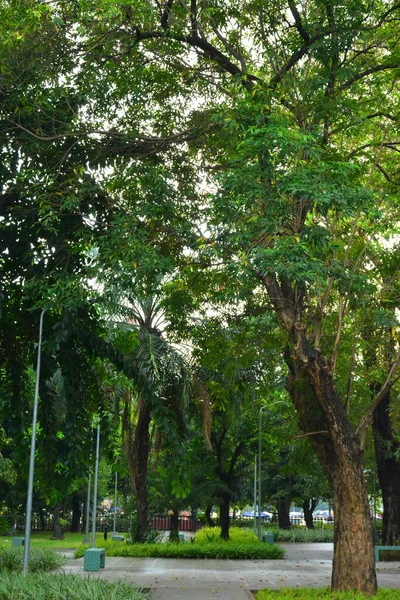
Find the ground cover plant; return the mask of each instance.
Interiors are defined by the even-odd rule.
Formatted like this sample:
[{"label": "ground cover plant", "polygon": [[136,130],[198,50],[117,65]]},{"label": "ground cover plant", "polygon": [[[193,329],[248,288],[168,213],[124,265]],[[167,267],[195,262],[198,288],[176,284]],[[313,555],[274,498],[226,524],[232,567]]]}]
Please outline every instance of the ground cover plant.
[{"label": "ground cover plant", "polygon": [[[84,538],[84,533],[81,532],[77,533],[72,533],[66,532],[64,540],[56,539],[52,539],[52,534],[51,530],[46,532],[32,532],[31,534],[30,543],[31,547],[37,547],[55,549],[74,549],[82,545]],[[12,543],[12,536],[6,536],[1,538],[0,539],[0,545],[2,546],[11,547]],[[103,532],[98,532],[95,539],[99,542],[105,538]],[[18,535],[24,535],[23,533]]]},{"label": "ground cover plant", "polygon": [[83,578],[69,574],[51,574],[39,573],[29,574],[27,578],[17,573],[4,573],[0,579],[0,600],[46,600],[91,600],[136,600],[146,600],[147,596],[140,590],[127,583],[119,581],[112,583],[94,578]]},{"label": "ground cover plant", "polygon": [[[106,556],[131,557],[183,558],[250,559],[279,559],[283,557],[284,551],[281,547],[277,545],[255,542],[242,543],[213,541],[208,543],[181,543],[135,544],[105,542],[99,546],[106,548]],[[77,549],[74,557],[79,558],[83,556],[86,547],[82,547]]]},{"label": "ground cover plant", "polygon": [[[305,588],[297,589],[292,589],[286,588],[278,591],[274,590],[261,590],[255,594],[256,600],[367,600],[370,596],[357,591],[333,592],[328,588],[312,589]],[[400,600],[400,590],[388,589],[379,589],[377,595],[373,597],[376,600]]]},{"label": "ground cover plant", "polygon": [[[34,548],[30,550],[29,570],[32,572],[54,571],[64,565],[67,559],[62,555],[48,548]],[[0,547],[0,571],[22,571],[24,548],[16,548]]]},{"label": "ground cover plant", "polygon": [[230,539],[227,541],[221,538],[221,528],[204,527],[195,534],[194,543],[200,544],[204,544],[212,542],[227,543],[238,543],[245,544],[258,542],[258,538],[252,529],[231,528],[229,531]]},{"label": "ground cover plant", "polygon": [[282,542],[314,543],[324,543],[333,542],[334,533],[332,528],[322,529],[313,529],[297,528],[297,527],[286,530],[276,527],[267,529],[274,534],[275,541]]}]

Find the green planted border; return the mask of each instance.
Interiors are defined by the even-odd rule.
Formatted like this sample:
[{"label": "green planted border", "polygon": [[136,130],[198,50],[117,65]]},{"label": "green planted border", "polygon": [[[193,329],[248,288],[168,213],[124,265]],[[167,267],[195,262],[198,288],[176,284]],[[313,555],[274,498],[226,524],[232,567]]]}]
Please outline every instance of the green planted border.
[{"label": "green planted border", "polygon": [[[29,572],[48,571],[53,571],[63,566],[68,560],[62,555],[47,548],[31,548],[29,560]],[[0,550],[0,571],[22,571],[23,563],[24,547],[17,548],[1,547]]]},{"label": "green planted border", "polygon": [[[306,588],[287,588],[276,591],[274,590],[263,590],[256,593],[255,596],[256,600],[371,600],[371,596],[354,591],[338,592],[331,592],[329,588],[310,589]],[[400,590],[396,589],[386,589],[379,589],[377,595],[373,596],[374,600],[400,600]]]},{"label": "green planted border", "polygon": [[[249,559],[281,559],[284,555],[284,549],[279,546],[275,545],[257,542],[244,544],[212,542],[206,544],[186,543],[132,544],[121,543],[105,542],[98,547],[106,548],[106,556],[125,557],[179,558]],[[79,558],[83,556],[86,548],[87,547],[83,546],[75,552],[75,557]]]},{"label": "green planted border", "polygon": [[140,590],[127,583],[119,581],[112,583],[94,578],[82,578],[76,575],[66,574],[40,573],[28,574],[27,578],[18,573],[3,573],[0,578],[0,600],[117,600],[147,600],[148,596]]},{"label": "green planted border", "polygon": [[266,529],[274,534],[275,541],[279,542],[310,543],[333,543],[333,539],[334,535],[333,528],[322,529],[318,528],[314,529],[308,529],[297,527],[292,528],[288,530],[280,529],[276,527]]}]

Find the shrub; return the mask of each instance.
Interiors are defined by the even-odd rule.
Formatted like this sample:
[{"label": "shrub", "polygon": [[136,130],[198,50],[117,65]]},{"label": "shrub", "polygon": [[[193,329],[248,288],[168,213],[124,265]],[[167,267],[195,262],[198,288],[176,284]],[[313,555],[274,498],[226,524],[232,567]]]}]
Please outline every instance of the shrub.
[{"label": "shrub", "polygon": [[292,528],[288,530],[279,529],[277,526],[268,530],[274,533],[275,541],[282,542],[316,543],[327,542],[333,542],[333,529],[313,529],[313,530],[302,528]]},{"label": "shrub", "polygon": [[[371,597],[355,591],[341,592],[331,592],[329,588],[312,589],[304,588],[291,589],[287,588],[278,591],[268,590],[259,591],[256,595],[256,600],[369,600]],[[374,596],[374,600],[400,600],[400,590],[386,589],[378,589],[378,595]]]},{"label": "shrub", "polygon": [[[196,534],[194,538],[195,543],[201,543],[201,544],[213,542],[227,543],[228,542],[220,537],[221,531],[219,528],[204,527],[199,531]],[[230,528],[229,532],[230,536],[228,543],[244,543],[242,544],[258,542],[258,538],[251,529]]]},{"label": "shrub", "polygon": [[[101,544],[106,550],[106,556],[131,557],[181,558],[201,558],[234,559],[279,559],[283,557],[284,551],[280,546],[262,543],[257,541],[252,543],[240,544],[234,542],[224,543],[219,542],[197,543],[183,543],[179,544],[173,543],[145,544],[107,543]],[[76,559],[82,557],[84,553],[85,547],[80,547],[75,554]]]},{"label": "shrub", "polygon": [[[30,550],[29,571],[33,572],[46,571],[51,571],[59,568],[65,564],[67,560],[64,556],[48,548],[36,548]],[[10,548],[2,547],[0,550],[0,570],[15,571],[21,571],[23,567],[23,562],[24,548]]]},{"label": "shrub", "polygon": [[20,598],[27,600],[69,600],[127,600],[144,600],[148,597],[142,592],[128,583],[118,581],[112,583],[94,578],[83,578],[69,574],[45,574],[41,573],[29,574],[27,578],[17,573],[3,573],[0,582],[0,600],[13,600]]}]

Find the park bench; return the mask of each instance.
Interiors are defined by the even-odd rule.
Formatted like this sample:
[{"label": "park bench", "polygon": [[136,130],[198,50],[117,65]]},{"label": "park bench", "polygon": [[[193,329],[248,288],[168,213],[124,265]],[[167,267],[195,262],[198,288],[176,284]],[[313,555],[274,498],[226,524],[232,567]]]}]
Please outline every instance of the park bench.
[{"label": "park bench", "polygon": [[12,536],[12,547],[20,547],[25,545],[25,537],[14,536],[13,538]]},{"label": "park bench", "polygon": [[379,555],[381,550],[396,550],[400,551],[400,546],[375,546],[375,558],[376,562],[379,562],[380,561],[380,557]]},{"label": "park bench", "polygon": [[105,548],[90,548],[85,550],[84,555],[84,571],[98,571],[102,568],[105,568]]}]

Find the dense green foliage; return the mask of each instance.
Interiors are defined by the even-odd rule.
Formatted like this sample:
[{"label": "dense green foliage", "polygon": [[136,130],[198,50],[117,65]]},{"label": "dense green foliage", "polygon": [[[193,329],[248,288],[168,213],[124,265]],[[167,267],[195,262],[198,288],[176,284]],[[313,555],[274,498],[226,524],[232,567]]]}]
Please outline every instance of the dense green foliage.
[{"label": "dense green foliage", "polygon": [[[100,546],[106,548],[106,556],[135,557],[172,558],[194,558],[237,559],[281,559],[284,555],[284,550],[277,545],[255,542],[230,542],[215,541],[207,543],[172,543],[142,544],[110,543],[106,542]],[[74,557],[79,558],[84,555],[85,546],[77,549]]]},{"label": "dense green foliage", "polygon": [[274,527],[267,529],[274,534],[275,541],[280,542],[319,543],[317,542],[331,543],[334,541],[334,537],[333,526],[323,529],[322,528],[310,529],[306,529],[298,527],[294,527],[289,530],[285,530]]},{"label": "dense green foliage", "polygon": [[31,574],[26,578],[19,574],[3,573],[0,579],[0,600],[13,600],[17,598],[23,600],[65,600],[127,600],[146,600],[147,595],[128,583],[122,582],[109,582],[93,578],[83,578],[79,576],[67,574],[47,574],[39,573]]},{"label": "dense green foliage", "polygon": [[[359,592],[331,592],[328,588],[318,589],[293,588],[291,589],[283,589],[278,591],[272,590],[263,590],[256,593],[256,600],[368,600],[369,596]],[[400,596],[400,591],[395,589],[380,589],[375,597],[378,600],[399,600]]]},{"label": "dense green foliage", "polygon": [[[48,548],[35,548],[30,551],[29,566],[29,571],[36,572],[53,571],[61,567],[67,562],[65,557],[61,554],[54,551]],[[0,547],[0,570],[11,571],[22,571],[23,564],[24,548],[16,548]]]},{"label": "dense green foliage", "polygon": [[226,543],[232,544],[230,543],[242,544],[258,542],[258,538],[251,529],[246,530],[237,528],[230,528],[230,537],[229,541],[223,540],[220,536],[220,529],[218,528],[204,527],[197,532],[196,533],[194,539],[194,543],[199,544],[204,544],[218,542],[223,544]]}]

